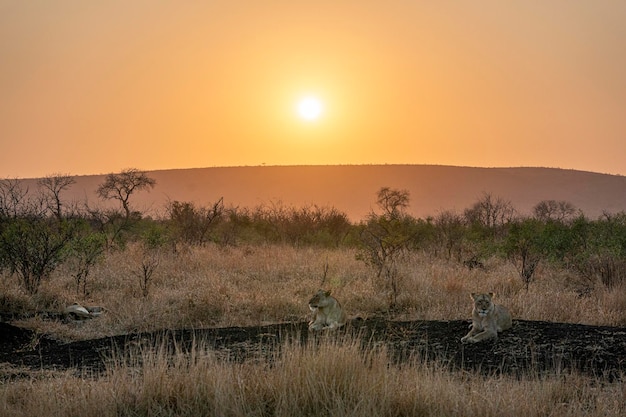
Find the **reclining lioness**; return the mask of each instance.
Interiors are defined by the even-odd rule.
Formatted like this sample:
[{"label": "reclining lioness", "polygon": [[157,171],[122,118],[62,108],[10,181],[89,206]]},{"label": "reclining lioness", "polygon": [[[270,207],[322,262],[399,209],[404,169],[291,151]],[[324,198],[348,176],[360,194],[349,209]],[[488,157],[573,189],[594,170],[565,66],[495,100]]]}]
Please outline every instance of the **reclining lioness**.
[{"label": "reclining lioness", "polygon": [[80,305],[79,303],[74,303],[66,308],[63,313],[65,316],[67,318],[75,320],[84,320],[93,318],[102,315],[105,310],[103,307],[97,306],[88,307]]},{"label": "reclining lioness", "polygon": [[493,303],[494,293],[472,293],[471,297],[474,302],[473,304],[472,321],[471,329],[468,334],[460,340],[464,343],[475,343],[484,340],[498,337],[498,333],[512,327],[512,319],[508,310],[504,307]]},{"label": "reclining lioness", "polygon": [[308,302],[309,307],[313,314],[313,318],[309,323],[309,330],[313,330],[316,331],[324,329],[334,329],[342,326],[346,323],[347,319],[346,315],[338,300],[331,296],[330,291],[326,291],[319,289],[315,294]]}]

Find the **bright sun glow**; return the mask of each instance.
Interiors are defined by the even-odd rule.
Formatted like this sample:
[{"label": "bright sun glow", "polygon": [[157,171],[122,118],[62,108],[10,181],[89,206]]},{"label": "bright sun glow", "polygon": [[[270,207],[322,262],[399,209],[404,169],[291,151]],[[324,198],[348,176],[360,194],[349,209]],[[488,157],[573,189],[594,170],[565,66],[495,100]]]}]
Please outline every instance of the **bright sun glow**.
[{"label": "bright sun glow", "polygon": [[314,97],[306,97],[299,101],[298,106],[298,113],[303,119],[308,120],[315,120],[319,118],[323,110],[321,101]]}]

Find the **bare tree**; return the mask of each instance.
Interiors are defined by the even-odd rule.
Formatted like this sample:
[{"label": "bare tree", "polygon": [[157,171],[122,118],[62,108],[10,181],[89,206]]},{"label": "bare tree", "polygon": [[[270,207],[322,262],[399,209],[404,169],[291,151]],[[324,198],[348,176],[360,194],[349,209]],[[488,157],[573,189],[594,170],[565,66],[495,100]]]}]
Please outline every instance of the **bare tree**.
[{"label": "bare tree", "polygon": [[166,207],[170,219],[175,231],[175,238],[187,244],[204,244],[207,240],[212,227],[221,221],[225,212],[222,197],[210,207],[202,207],[198,208],[191,202],[169,201]]},{"label": "bare tree", "polygon": [[0,182],[0,218],[15,218],[27,215],[38,215],[42,213],[41,201],[29,197],[29,188],[24,186],[20,180],[16,179],[2,179]]},{"label": "bare tree", "polygon": [[43,190],[44,201],[48,210],[50,210],[56,218],[60,220],[62,218],[63,214],[61,195],[62,192],[70,188],[76,181],[73,177],[68,174],[64,174],[54,173],[38,180],[38,184]]},{"label": "bare tree", "polygon": [[499,197],[495,198],[489,193],[484,193],[483,197],[480,199],[469,208],[465,210],[464,215],[469,224],[477,224],[493,230],[510,222],[515,218],[515,210],[510,202]]},{"label": "bare tree", "polygon": [[135,255],[137,259],[138,267],[134,269],[130,272],[139,278],[139,284],[143,297],[148,297],[152,283],[153,277],[156,270],[157,270],[161,260],[161,250],[158,248],[153,248],[143,242],[138,247],[134,249]]},{"label": "bare tree", "polygon": [[554,221],[563,222],[571,220],[578,211],[574,205],[567,201],[543,200],[533,207],[533,211],[535,218],[541,221]]},{"label": "bare tree", "polygon": [[154,188],[157,181],[151,178],[143,171],[138,170],[134,168],[130,168],[122,171],[118,174],[111,173],[107,175],[105,181],[97,188],[97,193],[103,200],[111,199],[118,200],[122,205],[127,221],[131,216],[131,212],[129,200],[132,194],[141,190]]},{"label": "bare tree", "polygon": [[465,235],[463,220],[461,216],[454,212],[449,210],[438,213],[434,219],[434,224],[436,227],[436,237],[439,244],[444,251],[447,259],[451,259],[454,254],[460,260],[462,256],[463,242]]}]

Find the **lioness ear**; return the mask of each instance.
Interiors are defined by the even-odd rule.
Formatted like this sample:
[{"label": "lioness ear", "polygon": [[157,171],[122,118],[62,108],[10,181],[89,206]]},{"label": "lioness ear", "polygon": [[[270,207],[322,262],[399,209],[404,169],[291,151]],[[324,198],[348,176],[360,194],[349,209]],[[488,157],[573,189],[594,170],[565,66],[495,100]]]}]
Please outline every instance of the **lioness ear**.
[{"label": "lioness ear", "polygon": [[331,292],[330,290],[326,291],[325,294],[326,296],[330,296]]},{"label": "lioness ear", "polygon": [[472,300],[475,300],[476,295],[478,294],[475,293],[470,293],[470,296]]},{"label": "lioness ear", "polygon": [[495,293],[491,292],[487,294],[491,297],[489,298],[492,298],[493,299],[495,295]]}]

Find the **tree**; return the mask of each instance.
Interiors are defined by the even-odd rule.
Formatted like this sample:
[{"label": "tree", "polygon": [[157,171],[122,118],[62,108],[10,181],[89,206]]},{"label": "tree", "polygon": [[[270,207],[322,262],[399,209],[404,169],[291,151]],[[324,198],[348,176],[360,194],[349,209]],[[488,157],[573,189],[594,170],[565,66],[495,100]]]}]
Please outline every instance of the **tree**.
[{"label": "tree", "polygon": [[109,247],[117,246],[122,249],[126,243],[126,234],[125,232],[129,230],[131,225],[130,219],[126,219],[122,213],[116,209],[108,209],[104,210],[97,208],[92,208],[86,205],[85,208],[86,217],[93,229],[103,234],[106,239],[106,246]]},{"label": "tree", "polygon": [[384,187],[377,192],[377,202],[383,213],[379,214],[373,213],[369,214],[360,234],[360,251],[356,257],[375,269],[377,277],[385,276],[390,292],[390,307],[394,309],[397,302],[399,273],[397,264],[400,258],[405,255],[414,241],[417,230],[415,219],[404,212],[409,205],[409,192],[405,190],[396,190]]},{"label": "tree", "polygon": [[384,215],[386,215],[390,218],[396,218],[402,215],[409,206],[410,198],[410,194],[408,190],[402,190],[392,189],[388,187],[382,187],[377,193],[377,204],[382,210]]},{"label": "tree", "polygon": [[38,180],[38,184],[43,190],[44,201],[49,211],[59,220],[61,219],[63,215],[61,195],[62,192],[70,188],[76,181],[73,177],[67,174],[52,174]]},{"label": "tree", "polygon": [[545,224],[535,219],[528,218],[511,224],[505,241],[503,245],[504,251],[509,260],[514,264],[527,290],[534,276],[535,271],[540,262],[544,257]]},{"label": "tree", "polygon": [[72,220],[66,220],[58,221],[40,217],[31,216],[12,219],[6,223],[0,234],[0,255],[13,273],[17,273],[26,291],[31,294],[36,293],[42,280],[48,277],[65,258],[68,254],[68,247],[76,235],[77,223]]},{"label": "tree", "polygon": [[484,193],[483,197],[480,199],[464,212],[466,219],[470,225],[478,225],[490,230],[494,231],[499,227],[504,225],[513,220],[515,214],[515,210],[510,202],[499,197],[495,198],[489,193]]},{"label": "tree", "polygon": [[549,221],[564,222],[572,220],[577,213],[577,209],[572,203],[565,201],[547,200],[543,200],[533,207],[533,212],[536,219],[546,222]]},{"label": "tree", "polygon": [[596,222],[586,222],[582,219],[577,219],[573,225],[579,240],[578,244],[579,248],[577,255],[574,261],[574,267],[585,277],[593,280],[598,279],[606,286],[611,288],[626,282],[626,211],[614,214],[605,212]]},{"label": "tree", "polygon": [[82,233],[74,240],[70,246],[70,254],[68,260],[76,285],[76,294],[78,295],[82,285],[82,292],[83,296],[87,296],[87,280],[92,268],[103,256],[106,245],[106,236],[102,233],[94,233],[89,231],[87,227],[83,227]]},{"label": "tree", "polygon": [[124,170],[118,174],[111,173],[107,175],[104,182],[97,188],[97,194],[104,200],[112,199],[117,200],[121,203],[127,222],[131,217],[131,210],[129,201],[132,194],[138,191],[154,188],[157,181],[147,176],[146,172],[132,168]]},{"label": "tree", "polygon": [[433,221],[434,221],[436,237],[438,245],[445,251],[446,258],[450,259],[454,253],[460,261],[462,256],[463,242],[465,238],[465,229],[462,217],[461,216],[452,211],[445,210],[437,214]]},{"label": "tree", "polygon": [[224,216],[224,211],[223,198],[221,198],[209,207],[202,207],[198,208],[191,202],[185,202],[173,201],[168,203],[167,210],[171,224],[173,228],[174,238],[186,244],[195,244],[202,245],[208,240],[210,231],[213,226],[221,221]]},{"label": "tree", "polygon": [[36,216],[42,215],[45,210],[42,206],[42,201],[39,199],[35,199],[29,196],[29,191],[28,187],[24,187],[22,182],[17,179],[2,179],[0,182],[0,221],[5,219],[31,215]]},{"label": "tree", "polygon": [[157,246],[153,246],[149,241],[143,241],[131,249],[131,256],[134,260],[135,267],[131,271],[132,274],[139,278],[139,284],[141,291],[143,297],[148,297],[152,283],[153,277],[160,264],[161,258],[161,247]]}]

